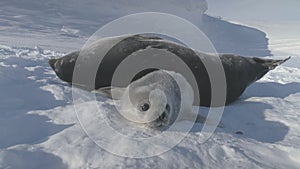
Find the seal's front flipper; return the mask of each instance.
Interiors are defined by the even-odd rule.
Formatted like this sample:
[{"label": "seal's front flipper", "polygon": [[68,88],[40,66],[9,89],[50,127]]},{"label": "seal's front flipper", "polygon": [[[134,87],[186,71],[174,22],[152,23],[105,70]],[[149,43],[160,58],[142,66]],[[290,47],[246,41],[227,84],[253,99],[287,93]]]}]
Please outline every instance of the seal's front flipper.
[{"label": "seal's front flipper", "polygon": [[100,88],[92,91],[93,92],[109,98],[111,99],[120,100],[122,96],[123,96],[126,89],[125,88],[111,87],[102,87],[104,88]]}]

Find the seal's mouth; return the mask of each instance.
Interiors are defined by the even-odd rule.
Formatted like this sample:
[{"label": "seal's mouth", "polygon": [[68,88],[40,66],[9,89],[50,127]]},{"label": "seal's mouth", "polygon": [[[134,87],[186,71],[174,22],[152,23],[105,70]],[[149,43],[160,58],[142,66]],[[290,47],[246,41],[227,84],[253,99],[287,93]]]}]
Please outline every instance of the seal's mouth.
[{"label": "seal's mouth", "polygon": [[167,125],[167,121],[168,115],[166,112],[163,112],[156,120],[157,127],[156,125],[156,127],[160,128],[166,126]]},{"label": "seal's mouth", "polygon": [[169,122],[168,117],[169,119],[170,108],[169,104],[167,104],[165,109],[164,112],[159,115],[157,119],[152,122],[151,126],[154,128],[160,128],[165,127],[169,125]]},{"label": "seal's mouth", "polygon": [[167,117],[167,113],[165,112],[163,112],[158,118],[158,120],[163,122],[166,121]]}]

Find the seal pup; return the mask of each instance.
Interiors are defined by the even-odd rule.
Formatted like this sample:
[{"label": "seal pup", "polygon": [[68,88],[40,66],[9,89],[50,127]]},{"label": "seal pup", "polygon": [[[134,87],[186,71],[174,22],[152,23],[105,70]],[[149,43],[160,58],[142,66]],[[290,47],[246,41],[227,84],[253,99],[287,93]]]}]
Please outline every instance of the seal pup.
[{"label": "seal pup", "polygon": [[[205,59],[206,62],[216,66],[216,58],[209,54],[203,53],[173,42],[154,36],[139,35],[127,35],[100,39],[84,49],[69,54],[61,58],[48,60],[50,65],[60,79],[71,84],[87,90],[101,89],[112,85],[112,78],[115,71],[119,64],[128,56],[136,54],[141,51],[145,51],[153,49],[162,50],[183,60],[192,72],[196,80],[197,85],[191,81],[190,77],[185,77],[192,86],[194,90],[200,93],[194,93],[195,96],[200,96],[200,100],[194,100],[194,105],[207,106],[224,106],[224,102],[212,102],[211,95],[211,85],[208,73],[202,60]],[[229,104],[236,100],[244,91],[248,86],[262,77],[269,71],[288,60],[291,57],[281,60],[263,59],[255,57],[252,58],[239,56],[230,54],[219,54],[225,74],[226,82],[226,100],[225,105]],[[75,68],[75,63],[93,64],[98,55],[105,55],[99,66],[96,75],[96,77],[92,84],[84,80],[75,84],[72,80],[73,72]],[[133,81],[138,79],[150,72],[156,70],[154,70],[139,72],[138,74],[133,80]],[[178,70],[167,69],[169,70],[184,74]],[[82,58],[83,59],[78,60],[79,53]],[[82,75],[82,77],[87,77],[90,75]],[[194,89],[198,86],[198,90]]]},{"label": "seal pup", "polygon": [[92,91],[112,98],[115,100],[119,100],[119,106],[117,106],[119,113],[128,120],[152,128],[164,128],[172,125],[176,121],[180,121],[184,120],[193,121],[200,123],[204,123],[207,119],[200,115],[193,107],[194,93],[192,87],[182,75],[171,71],[159,70],[149,73],[137,80],[129,84],[126,88],[108,87]]}]

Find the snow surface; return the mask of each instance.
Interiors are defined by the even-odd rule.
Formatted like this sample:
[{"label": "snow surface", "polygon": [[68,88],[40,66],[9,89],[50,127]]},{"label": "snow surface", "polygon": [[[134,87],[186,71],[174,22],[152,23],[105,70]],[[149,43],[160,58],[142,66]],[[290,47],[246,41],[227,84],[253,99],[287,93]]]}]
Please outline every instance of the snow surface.
[{"label": "snow surface", "polygon": [[[256,29],[232,23],[205,15],[198,21],[197,9],[200,17],[207,7],[205,1],[196,1],[202,4],[196,9],[186,6],[179,11],[180,1],[176,1],[170,5],[161,5],[158,11],[172,12],[197,22],[195,24],[203,28],[215,44],[220,52],[241,53],[247,55],[270,56],[268,49],[268,37],[272,43],[269,47],[274,55],[279,52],[283,55],[290,54],[294,56],[290,61],[270,72],[258,82],[250,86],[237,102],[226,107],[222,118],[223,128],[219,128],[209,140],[201,145],[199,138],[203,135],[199,131],[203,126],[197,123],[182,142],[169,151],[155,157],[140,159],[126,158],[114,155],[98,147],[85,133],[82,129],[75,114],[70,86],[60,81],[48,65],[48,59],[62,56],[66,53],[80,48],[89,35],[104,23],[122,15],[139,11],[152,10],[156,7],[155,3],[148,9],[141,3],[122,1],[121,5],[108,1],[103,5],[103,1],[87,1],[81,2],[68,0],[63,2],[57,0],[47,1],[29,0],[25,1],[9,0],[2,0],[0,4],[0,129],[0,168],[24,168],[28,169],[43,168],[144,168],[300,168],[300,111],[300,72],[299,59],[300,53],[298,49],[299,45],[293,31],[284,31],[284,34],[266,23],[266,34]],[[111,100],[100,98],[100,100],[84,102],[77,106],[83,112],[87,112],[87,118],[93,120],[95,113],[100,110],[100,115],[110,117],[112,125],[117,123],[113,121],[115,112]],[[115,140],[116,147],[124,151],[131,150],[123,140]],[[180,131],[170,131],[171,139],[175,138]],[[94,110],[89,106],[96,103],[101,109]],[[207,112],[207,108],[201,107],[201,112]],[[166,144],[162,143],[158,145],[163,149]],[[190,1],[191,7],[196,2]],[[251,50],[246,50],[247,45]],[[95,132],[102,129],[96,128]],[[227,44],[228,40],[233,43]]]}]

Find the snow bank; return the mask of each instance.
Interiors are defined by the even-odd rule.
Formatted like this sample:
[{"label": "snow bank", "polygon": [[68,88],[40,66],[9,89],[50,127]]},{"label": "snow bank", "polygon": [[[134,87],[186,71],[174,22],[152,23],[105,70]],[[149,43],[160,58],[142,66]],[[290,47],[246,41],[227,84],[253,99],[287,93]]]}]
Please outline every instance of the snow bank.
[{"label": "snow bank", "polygon": [[[55,51],[61,46],[65,46],[61,50],[69,49],[68,53],[79,48],[84,44],[84,40],[90,36],[105,24],[122,16],[139,12],[161,12],[173,14],[188,20],[200,28],[208,37],[212,42],[219,53],[231,53],[249,56],[270,56],[271,54],[268,48],[268,40],[265,34],[259,30],[235,24],[216,18],[204,14],[207,9],[207,5],[205,0],[190,0],[186,1],[178,0],[155,0],[151,1],[147,0],[120,0],[116,1],[98,0],[81,1],[67,0],[62,1],[58,0],[45,1],[33,0],[17,1],[19,0],[5,0],[0,2],[0,8],[5,17],[2,18],[3,22],[0,22],[0,26],[4,31],[0,34],[2,42],[13,45],[23,42],[22,46],[30,44],[42,46],[49,48],[51,42],[49,38],[56,42],[51,46],[56,45]],[[26,37],[22,33],[18,35],[18,32],[26,32]],[[15,35],[18,40],[12,40]],[[33,36],[34,42],[28,36]]]},{"label": "snow bank", "polygon": [[[140,12],[161,12],[174,14],[196,23],[200,23],[202,14],[207,10],[207,5],[205,0],[190,0],[186,1],[178,0],[167,0],[163,1],[159,0],[119,0],[115,1],[99,0],[78,1],[70,0],[66,0],[62,1],[58,0],[53,0],[49,1],[43,0],[27,0],[23,1],[13,0],[5,0],[0,2],[0,5],[5,7],[4,11],[7,12],[7,17],[15,17],[17,15],[23,16],[19,19],[14,19],[18,21],[22,20],[36,24],[41,27],[46,26],[61,26],[61,29],[65,25],[70,25],[76,28],[76,24],[79,24],[81,30],[90,30],[83,27],[94,27],[95,25],[99,26],[125,15]],[[18,14],[13,14],[14,10],[18,12]],[[32,25],[31,26],[37,29],[38,26]],[[24,25],[25,27],[25,23],[18,23]],[[46,18],[48,20],[42,20]],[[83,23],[79,23],[83,21]]]}]

